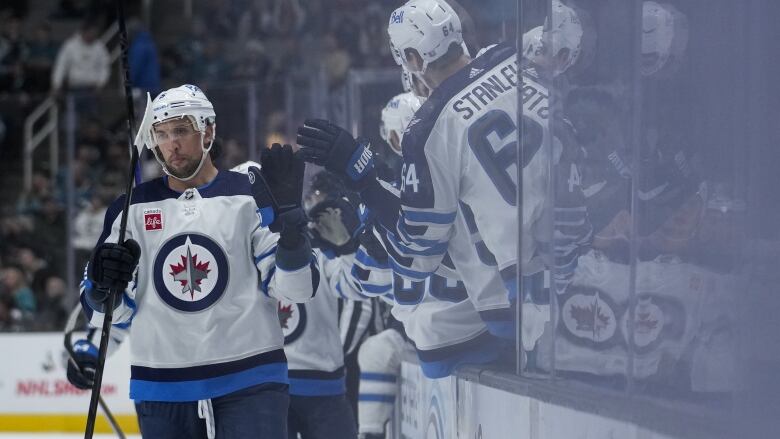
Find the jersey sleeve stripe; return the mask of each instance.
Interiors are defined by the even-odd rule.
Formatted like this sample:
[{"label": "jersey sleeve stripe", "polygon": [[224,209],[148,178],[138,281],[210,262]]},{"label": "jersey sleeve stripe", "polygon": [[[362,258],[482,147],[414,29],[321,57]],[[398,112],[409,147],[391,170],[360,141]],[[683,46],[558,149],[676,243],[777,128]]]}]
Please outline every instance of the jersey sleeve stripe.
[{"label": "jersey sleeve stripe", "polygon": [[276,252],[277,246],[273,246],[270,250],[260,255],[254,257],[255,264],[259,264],[262,260],[272,255]]},{"label": "jersey sleeve stripe", "polygon": [[456,217],[457,212],[455,211],[442,213],[436,212],[427,212],[403,209],[402,214],[402,219],[407,223],[414,225],[424,225],[428,224],[437,225],[449,225],[453,223]]}]

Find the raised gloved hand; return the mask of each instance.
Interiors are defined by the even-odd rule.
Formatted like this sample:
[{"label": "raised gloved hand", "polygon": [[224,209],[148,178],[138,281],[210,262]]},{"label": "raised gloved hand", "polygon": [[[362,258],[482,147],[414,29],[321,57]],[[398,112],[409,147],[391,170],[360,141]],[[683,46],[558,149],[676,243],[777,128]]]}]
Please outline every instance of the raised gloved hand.
[{"label": "raised gloved hand", "polygon": [[96,367],[98,358],[98,348],[87,339],[82,339],[75,342],[73,346],[72,361],[68,361],[67,368],[67,379],[71,384],[79,389],[88,390],[92,387]]},{"label": "raised gloved hand", "polygon": [[125,290],[132,277],[140,258],[141,252],[139,244],[134,239],[128,239],[122,244],[105,242],[97,246],[93,252],[89,265],[89,278],[94,286],[86,290],[86,294],[89,304],[97,311],[105,311],[105,303],[111,294],[121,295]]},{"label": "raised gloved hand", "polygon": [[248,169],[254,197],[259,209],[270,204],[273,209],[273,219],[267,223],[270,230],[276,233],[281,233],[285,228],[290,226],[299,227],[304,223],[304,216],[301,207],[302,200],[303,178],[305,163],[296,157],[290,145],[273,144],[270,148],[262,150],[261,159],[262,168],[252,167]]},{"label": "raised gloved hand", "polygon": [[301,147],[297,154],[304,160],[322,166],[342,177],[347,185],[352,189],[359,190],[375,178],[376,172],[374,166],[373,155],[368,142],[361,142],[354,139],[350,133],[340,127],[322,119],[307,119],[297,132],[297,142]]}]

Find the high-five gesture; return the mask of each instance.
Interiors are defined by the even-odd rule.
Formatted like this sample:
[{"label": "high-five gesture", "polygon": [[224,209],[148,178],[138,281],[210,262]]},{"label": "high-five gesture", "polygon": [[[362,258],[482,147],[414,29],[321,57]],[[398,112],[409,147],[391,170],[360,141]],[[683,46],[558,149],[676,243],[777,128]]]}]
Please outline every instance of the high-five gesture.
[{"label": "high-five gesture", "polygon": [[375,178],[373,155],[368,142],[358,141],[348,132],[342,128],[325,120],[319,119],[308,119],[297,131],[297,142],[301,147],[298,154],[303,160],[317,164],[341,176],[352,189],[359,189]]}]

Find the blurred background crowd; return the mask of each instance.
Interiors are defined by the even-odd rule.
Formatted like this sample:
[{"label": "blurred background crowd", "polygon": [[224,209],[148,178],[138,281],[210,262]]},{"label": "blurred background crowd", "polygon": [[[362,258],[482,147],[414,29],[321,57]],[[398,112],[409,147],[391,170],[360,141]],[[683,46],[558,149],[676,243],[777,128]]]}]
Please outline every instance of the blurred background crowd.
[{"label": "blurred background crowd", "polygon": [[[71,240],[77,255],[76,267],[81,267],[99,234],[106,207],[123,189],[126,163],[125,104],[121,101],[114,2],[102,0],[25,1],[9,0],[0,4],[0,331],[60,329],[75,298],[66,284],[63,244],[66,240],[66,175],[62,166],[54,176],[49,162],[37,158],[30,188],[21,189],[25,117],[50,96],[63,107],[67,92],[80,96],[76,104],[79,115],[75,136],[75,156],[71,167],[75,189],[75,208]],[[197,83],[222,109],[244,98],[244,90],[230,91],[238,84],[253,83],[264,101],[260,122],[261,141],[276,142],[285,136],[285,80],[319,73],[330,90],[342,90],[350,69],[393,67],[385,30],[386,15],[403,2],[391,0],[265,0],[197,1],[155,2],[152,16],[144,16],[142,1],[127,2],[130,76],[138,97],[184,83]],[[221,166],[231,167],[248,159],[247,136],[230,129],[230,112],[222,110],[220,120]],[[473,9],[483,13],[493,37],[499,33],[501,8]],[[160,173],[153,159],[143,170],[147,179]],[[244,113],[237,110],[233,119],[244,119]],[[57,135],[65,136],[62,122]],[[146,101],[137,99],[137,111]]]}]

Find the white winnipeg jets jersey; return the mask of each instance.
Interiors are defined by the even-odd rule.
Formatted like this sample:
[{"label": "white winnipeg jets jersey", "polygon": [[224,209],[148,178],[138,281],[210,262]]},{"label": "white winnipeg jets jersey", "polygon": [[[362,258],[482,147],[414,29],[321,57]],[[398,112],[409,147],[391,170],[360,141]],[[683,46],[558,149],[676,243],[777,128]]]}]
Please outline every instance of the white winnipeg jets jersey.
[{"label": "white winnipeg jets jersey", "polygon": [[[494,256],[503,279],[510,289],[516,289],[514,282],[517,267],[518,221],[516,204],[517,192],[517,82],[521,73],[516,62],[516,51],[509,44],[498,44],[444,81],[435,89],[409,124],[403,140],[404,162],[401,183],[401,215],[398,221],[396,238],[399,256],[393,260],[402,267],[399,274],[412,279],[433,272],[440,263],[454,232],[453,226],[462,203],[471,210],[476,228],[489,252]],[[523,87],[525,155],[520,162],[523,166],[523,272],[528,275],[541,271],[544,265],[536,253],[541,236],[537,228],[543,213],[548,187],[549,162],[548,91],[538,80],[529,74],[524,74],[525,83]]]},{"label": "white winnipeg jets jersey", "polygon": [[285,352],[288,360],[291,395],[310,396],[335,395],[345,393],[344,352],[339,325],[339,293],[335,292],[328,279],[339,274],[332,261],[320,252],[316,251],[321,280],[315,297],[307,303],[296,303],[281,299],[278,304],[279,320],[284,334]]},{"label": "white winnipeg jets jersey", "polygon": [[[360,246],[355,254],[352,276],[362,295],[377,296],[392,300],[392,314],[404,326],[404,331],[414,344],[424,373],[427,377],[436,378],[448,375],[463,360],[462,355],[467,352],[472,363],[484,363],[494,360],[499,353],[501,343],[489,329],[490,322],[486,321],[482,312],[478,312],[463,282],[454,275],[454,268],[449,267],[450,277],[432,274],[420,281],[414,281],[401,276],[395,272],[389,261],[379,261],[372,257],[364,246]],[[494,280],[506,301],[506,293],[494,269]],[[483,273],[478,273],[478,280],[490,279],[488,267],[484,267]],[[487,309],[489,314],[494,309]]]},{"label": "white winnipeg jets jersey", "polygon": [[[316,269],[308,261],[302,266],[284,266],[276,245],[279,236],[262,227],[246,175],[221,170],[210,184],[179,193],[169,188],[164,177],[141,184],[134,190],[129,211],[126,237],[137,241],[142,251],[134,282],[130,284],[114,314],[115,324],[130,327],[131,361],[130,398],[137,400],[162,401],[192,401],[212,398],[265,382],[287,383],[287,366],[283,348],[283,337],[277,314],[277,298],[296,302],[307,301],[313,296],[313,285],[316,281]],[[123,196],[109,207],[100,241],[117,242]],[[81,300],[91,324],[100,327],[103,314],[90,309],[86,294],[82,293]],[[85,278],[83,290],[92,288],[91,281]]]}]

